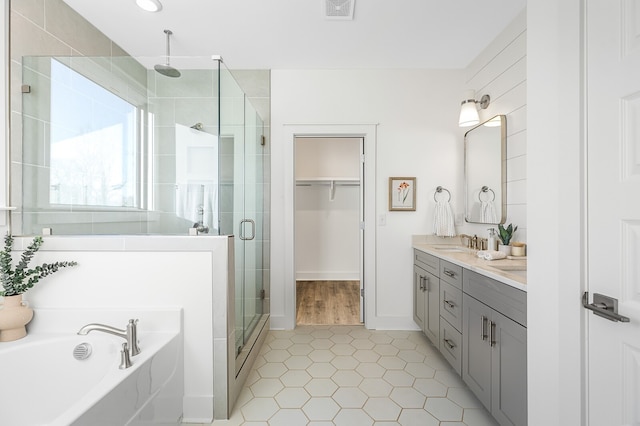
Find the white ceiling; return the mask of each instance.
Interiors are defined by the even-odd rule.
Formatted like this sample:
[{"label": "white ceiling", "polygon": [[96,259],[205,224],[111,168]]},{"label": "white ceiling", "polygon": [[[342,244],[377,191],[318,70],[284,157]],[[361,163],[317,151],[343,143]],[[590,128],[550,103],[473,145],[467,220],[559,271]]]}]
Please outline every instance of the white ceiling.
[{"label": "white ceiling", "polygon": [[202,56],[221,55],[228,68],[235,69],[417,68],[464,68],[501,32],[526,5],[526,0],[356,0],[353,21],[326,20],[323,13],[324,0],[162,0],[163,10],[157,13],[144,12],[137,7],[134,0],[63,0],[133,56],[162,56],[165,52],[165,29],[172,29],[171,56]]}]

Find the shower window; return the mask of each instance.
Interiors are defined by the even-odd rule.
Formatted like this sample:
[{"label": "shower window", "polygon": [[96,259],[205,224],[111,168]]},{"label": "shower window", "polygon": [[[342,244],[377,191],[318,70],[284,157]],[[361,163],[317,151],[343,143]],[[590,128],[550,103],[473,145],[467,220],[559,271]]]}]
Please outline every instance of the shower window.
[{"label": "shower window", "polygon": [[79,207],[138,208],[142,207],[137,185],[141,171],[138,143],[140,112],[137,107],[56,60],[51,59],[51,87],[50,104],[51,118],[49,134],[50,179],[49,202],[51,207],[69,205]]}]

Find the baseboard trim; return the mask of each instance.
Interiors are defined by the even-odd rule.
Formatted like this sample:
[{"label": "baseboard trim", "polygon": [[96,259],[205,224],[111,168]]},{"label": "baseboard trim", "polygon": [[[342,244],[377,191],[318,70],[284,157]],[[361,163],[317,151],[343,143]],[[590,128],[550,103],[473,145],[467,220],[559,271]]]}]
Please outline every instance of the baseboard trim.
[{"label": "baseboard trim", "polygon": [[296,272],[296,281],[360,281],[360,276],[359,272],[346,272],[336,271],[332,272],[318,271],[308,271],[304,272]]}]

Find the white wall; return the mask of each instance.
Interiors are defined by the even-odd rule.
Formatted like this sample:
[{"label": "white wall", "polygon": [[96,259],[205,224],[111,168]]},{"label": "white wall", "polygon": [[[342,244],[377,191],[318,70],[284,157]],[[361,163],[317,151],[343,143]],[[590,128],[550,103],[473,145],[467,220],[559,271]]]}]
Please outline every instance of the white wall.
[{"label": "white wall", "polygon": [[[365,165],[375,163],[376,177],[364,185],[375,185],[375,214],[365,219],[365,227],[375,227],[376,236],[365,241],[366,245],[375,245],[376,285],[371,294],[376,299],[372,309],[368,309],[369,325],[378,328],[416,329],[412,314],[411,235],[431,233],[434,207],[433,194],[438,185],[446,186],[454,195],[454,209],[458,210],[462,204],[462,130],[458,128],[459,94],[464,81],[462,71],[456,70],[273,70],[272,75],[272,190],[271,328],[287,328],[287,320],[294,317],[294,306],[286,301],[286,283],[294,284],[293,272],[287,269],[285,255],[286,235],[294,224],[286,222],[287,211],[294,207],[285,204],[294,198],[284,190],[289,186],[287,170],[292,170],[294,163],[293,151],[288,145],[293,142],[285,138],[287,125],[378,124],[376,135],[377,142],[375,158],[366,157]],[[388,180],[390,176],[417,176],[417,208],[415,212],[388,212]],[[376,225],[381,214],[386,220],[386,226]]]},{"label": "white wall", "polygon": [[[372,321],[376,328],[415,328],[411,311],[411,234],[432,234],[434,201],[433,192],[439,184],[452,193],[452,207],[457,216],[457,231],[487,236],[486,225],[464,224],[459,220],[464,208],[463,187],[463,137],[466,130],[457,126],[460,102],[465,89],[475,89],[479,95],[489,93],[493,99],[490,107],[480,112],[482,120],[498,114],[507,114],[508,161],[507,220],[520,227],[514,239],[525,242],[527,232],[526,159],[526,13],[524,12],[464,70],[272,70],[272,135],[274,155],[272,159],[272,327],[284,326],[278,318],[293,316],[293,306],[285,303],[286,277],[290,272],[285,269],[283,232],[293,225],[284,222],[287,196],[284,192],[285,168],[292,167],[293,159],[287,153],[284,126],[294,124],[318,124],[377,123],[376,196],[376,216],[368,218],[366,226],[376,226],[375,256],[376,266],[375,310]],[[388,212],[388,180],[389,176],[417,176],[417,208],[415,212]],[[377,225],[382,218],[386,220],[386,226]]]},{"label": "white wall", "polygon": [[[479,111],[481,122],[499,114],[506,114],[507,128],[507,213],[506,222],[519,226],[513,240],[527,242],[527,190],[526,186],[527,180],[527,91],[526,11],[523,11],[465,70],[466,79],[464,88],[476,90],[476,100],[485,94],[490,94],[491,102],[487,109]],[[464,233],[487,237],[487,225],[465,224],[460,230]]]}]

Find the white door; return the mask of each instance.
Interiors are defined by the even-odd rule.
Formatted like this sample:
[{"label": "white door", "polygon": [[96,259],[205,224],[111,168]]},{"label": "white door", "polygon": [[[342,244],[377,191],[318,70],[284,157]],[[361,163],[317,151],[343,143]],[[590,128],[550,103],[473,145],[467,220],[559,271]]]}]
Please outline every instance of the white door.
[{"label": "white door", "polygon": [[588,379],[587,405],[589,425],[640,425],[640,3],[636,0],[587,0],[587,125],[588,263],[588,288],[591,300],[593,293],[600,293],[618,299],[618,313],[630,318],[629,323],[613,322],[589,312],[587,317]]}]

